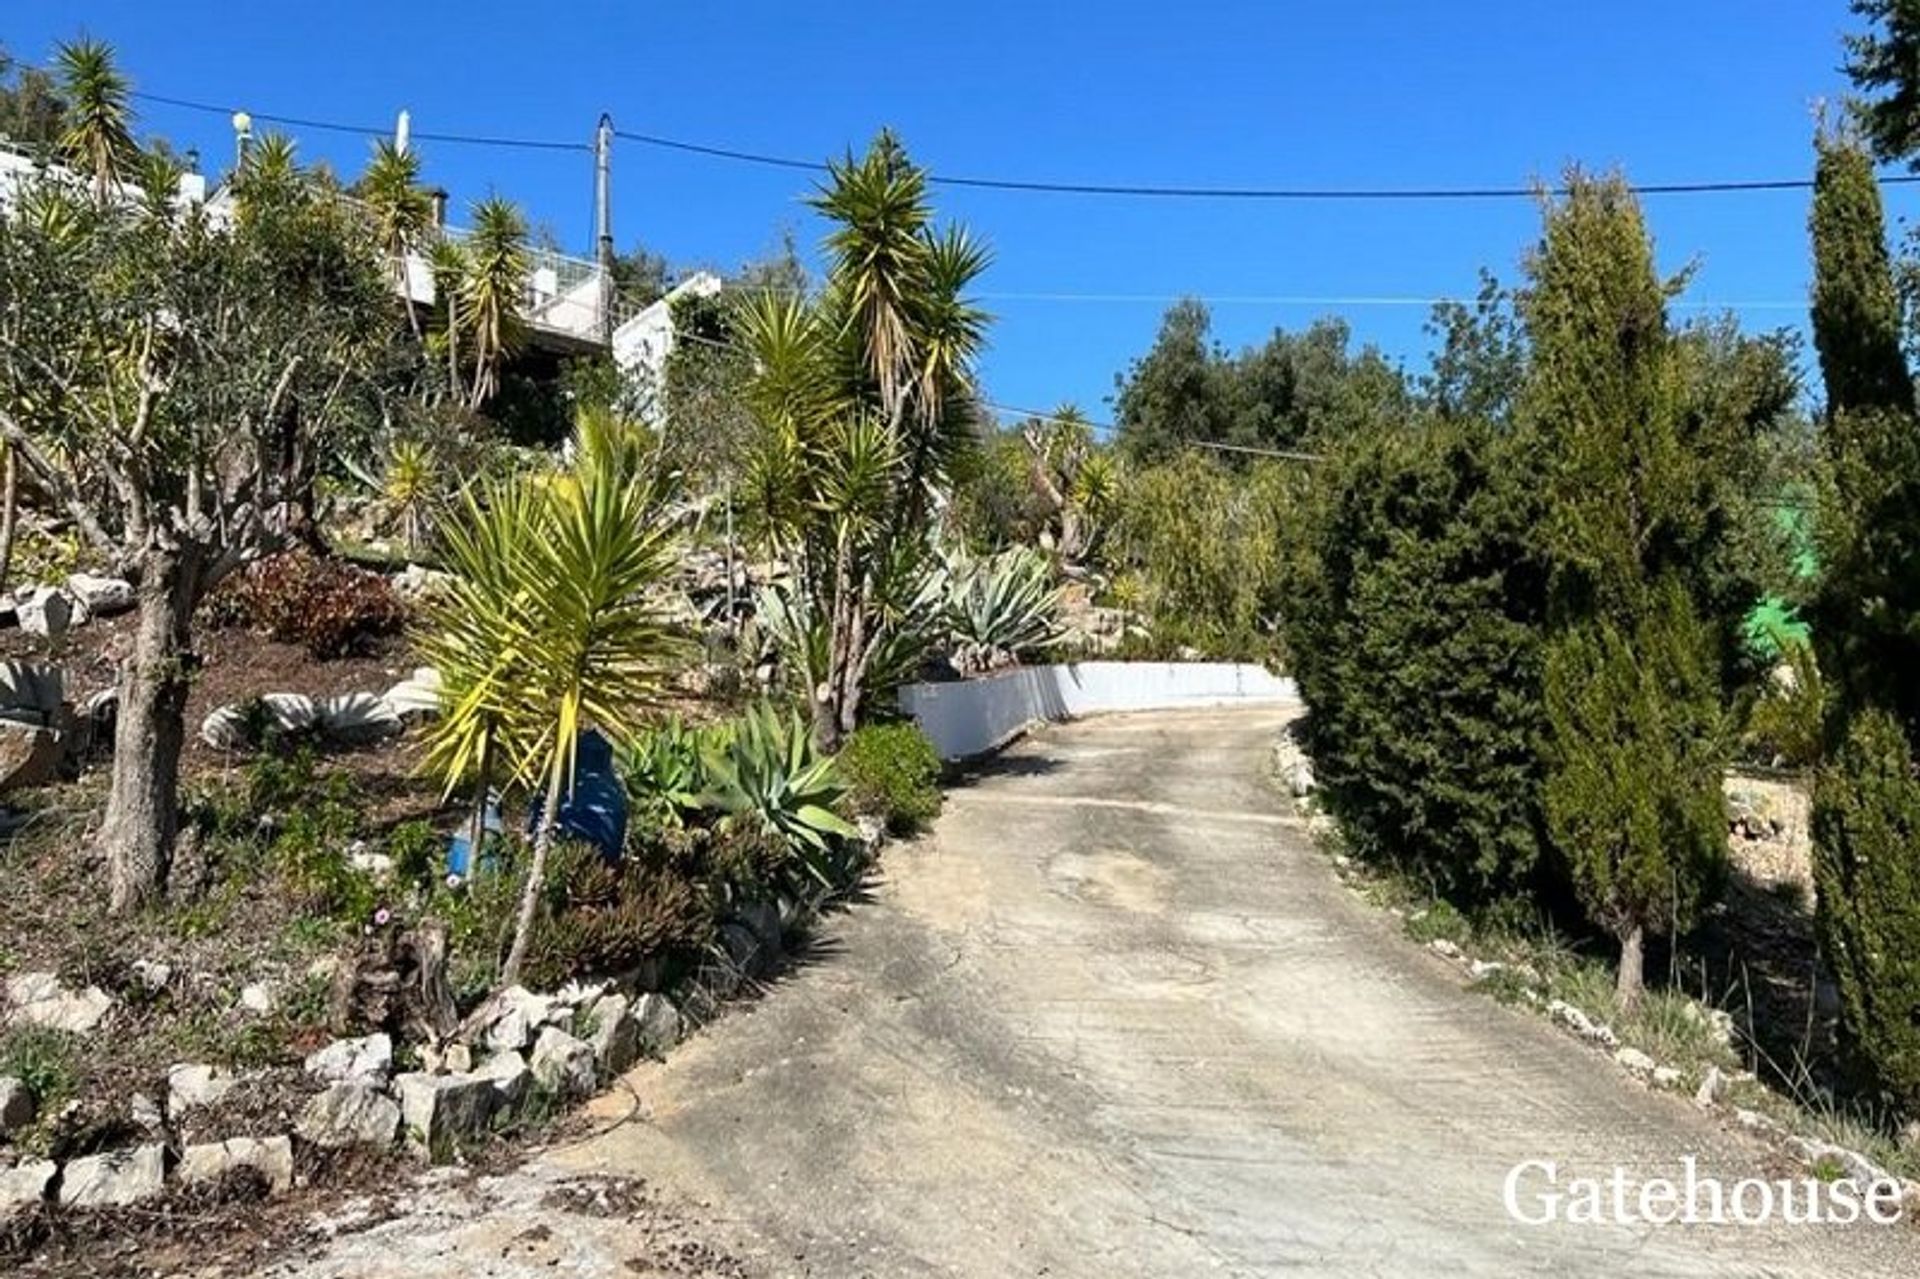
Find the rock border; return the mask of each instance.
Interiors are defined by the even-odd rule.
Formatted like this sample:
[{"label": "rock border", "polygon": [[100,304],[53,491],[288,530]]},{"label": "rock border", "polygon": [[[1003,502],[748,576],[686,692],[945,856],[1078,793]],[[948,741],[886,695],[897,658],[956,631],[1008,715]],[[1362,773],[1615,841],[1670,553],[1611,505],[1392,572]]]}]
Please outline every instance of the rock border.
[{"label": "rock border", "polygon": [[[217,1104],[241,1080],[224,1066],[182,1062],[170,1068],[163,1102],[129,1096],[128,1107],[145,1109],[153,1120],[146,1142],[62,1160],[28,1160],[0,1170],[0,1229],[35,1207],[77,1209],[146,1203],[172,1192],[215,1183],[236,1170],[251,1170],[275,1196],[301,1187],[297,1159],[303,1150],[398,1150],[432,1164],[448,1162],[515,1119],[585,1102],[644,1058],[659,1059],[784,958],[784,936],[811,907],[786,901],[741,903],[722,924],[722,938],[676,998],[651,986],[649,970],[537,992],[515,985],[490,996],[445,1042],[415,1046],[403,1071],[392,1038],[383,1032],[334,1040],[306,1056],[302,1069],[317,1087],[287,1132],[182,1142],[182,1120],[194,1110]],[[865,861],[877,857],[886,840],[882,823],[862,820],[860,846]]]},{"label": "rock border", "polygon": [[[1469,988],[1501,972],[1511,972],[1520,979],[1519,998],[1545,1015],[1550,1023],[1583,1043],[1608,1054],[1616,1068],[1636,1082],[1654,1091],[1685,1092],[1689,1072],[1657,1061],[1641,1050],[1622,1045],[1615,1030],[1562,999],[1542,999],[1543,977],[1527,966],[1473,957],[1447,938],[1434,938],[1422,948],[1464,974]],[[1812,1172],[1821,1162],[1835,1163],[1862,1184],[1877,1180],[1898,1180],[1910,1209],[1920,1213],[1920,1181],[1897,1178],[1863,1154],[1816,1137],[1800,1134],[1759,1111],[1727,1105],[1727,1094],[1732,1085],[1757,1079],[1750,1071],[1728,1074],[1710,1064],[1691,1098],[1695,1106],[1765,1140],[1771,1148],[1804,1164]],[[1317,807],[1312,763],[1294,732],[1297,720],[1289,724],[1272,748],[1273,777],[1315,842],[1338,829],[1334,820]],[[1722,1040],[1731,1043],[1734,1030],[1731,1015],[1720,1009],[1698,1009]],[[1338,852],[1330,854],[1336,876],[1353,891],[1357,874],[1351,858]]]}]

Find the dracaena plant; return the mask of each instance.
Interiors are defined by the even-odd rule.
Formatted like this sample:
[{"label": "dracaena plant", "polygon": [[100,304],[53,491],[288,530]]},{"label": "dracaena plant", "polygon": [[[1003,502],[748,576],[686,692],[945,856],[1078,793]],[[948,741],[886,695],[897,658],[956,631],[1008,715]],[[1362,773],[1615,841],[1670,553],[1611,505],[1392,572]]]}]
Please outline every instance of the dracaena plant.
[{"label": "dracaena plant", "polygon": [[962,231],[934,225],[926,177],[891,134],[882,133],[864,155],[836,162],[814,204],[831,222],[826,285],[814,298],[764,294],[741,310],[738,325],[753,364],[744,395],[760,424],[760,440],[746,469],[745,508],[760,539],[796,567],[795,591],[804,594],[808,624],[825,630],[825,657],[806,679],[812,731],[820,749],[831,750],[856,724],[879,670],[899,663],[910,628],[901,625],[896,607],[917,593],[901,590],[900,560],[926,556],[933,493],[978,439],[971,367],[984,341],[987,317],[967,296],[989,261],[985,250]]},{"label": "dracaena plant", "polygon": [[[539,812],[554,814],[572,777],[578,733],[593,726],[616,740],[633,736],[684,653],[685,645],[662,605],[660,588],[678,564],[677,530],[665,514],[668,479],[635,469],[640,455],[618,421],[583,420],[578,458],[573,468],[555,475],[475,487],[443,532],[451,586],[430,603],[423,653],[441,671],[447,712],[434,726],[427,762],[453,787],[470,776],[481,798],[495,773],[541,796]],[[512,945],[500,979],[513,985],[524,959],[555,829],[551,820],[539,822]]]}]

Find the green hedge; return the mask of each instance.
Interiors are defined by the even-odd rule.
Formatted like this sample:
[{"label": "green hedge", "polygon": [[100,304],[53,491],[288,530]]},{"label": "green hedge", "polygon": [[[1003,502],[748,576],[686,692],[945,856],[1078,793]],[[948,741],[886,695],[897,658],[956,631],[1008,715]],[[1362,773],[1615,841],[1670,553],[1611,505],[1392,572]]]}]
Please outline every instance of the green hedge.
[{"label": "green hedge", "polygon": [[1547,572],[1530,532],[1540,515],[1540,488],[1523,453],[1497,427],[1435,420],[1353,442],[1318,469],[1319,496],[1298,512],[1289,539],[1291,602],[1283,614],[1283,639],[1309,715],[1305,732],[1324,799],[1361,855],[1406,862],[1441,891],[1466,903],[1505,895],[1527,882],[1542,854],[1542,636]]}]

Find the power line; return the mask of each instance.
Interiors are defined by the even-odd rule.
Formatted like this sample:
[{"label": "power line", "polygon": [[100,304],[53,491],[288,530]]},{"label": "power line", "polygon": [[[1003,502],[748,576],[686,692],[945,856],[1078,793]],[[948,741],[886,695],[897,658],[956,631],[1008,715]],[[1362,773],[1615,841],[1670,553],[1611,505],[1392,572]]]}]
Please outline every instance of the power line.
[{"label": "power line", "polygon": [[[590,143],[411,130],[410,137],[416,140],[447,144],[530,150],[592,152]],[[388,137],[393,131],[391,126],[371,126],[285,115],[247,111],[252,120],[291,127],[372,137]],[[242,109],[222,105],[133,90],[131,96],[137,99],[200,112],[229,116]]]},{"label": "power line", "polygon": [[[1316,201],[1361,201],[1466,200],[1535,198],[1545,193],[1565,197],[1571,189],[1563,185],[1448,187],[1243,187],[1191,185],[1121,184],[1011,179],[929,173],[928,182],[949,187],[1033,193],[1158,198],[1193,198]],[[820,162],[615,129],[615,137],[645,145],[743,163],[824,174],[830,172],[830,165]],[[1811,190],[1814,183],[1809,178],[1629,184],[1634,193],[1649,196]],[[1881,176],[1882,183],[1898,184],[1920,183],[1920,174],[1895,174]]]},{"label": "power line", "polygon": [[[1339,202],[1471,201],[1566,196],[1568,186],[1543,184],[1467,186],[1374,186],[1338,187],[1112,183],[952,175],[930,172],[928,182],[945,187],[1023,193],[1132,198]],[[817,174],[831,172],[825,162],[617,129],[615,137],[641,145],[732,162]],[[1812,190],[1810,177],[1627,184],[1640,196],[1767,193]],[[437,143],[517,149],[591,153],[591,144],[581,141],[414,130],[412,138]],[[250,112],[255,119],[284,126],[374,137],[388,136],[390,128],[272,113]],[[132,92],[136,99],[183,109],[230,116],[236,107],[142,91]],[[1890,186],[1920,183],[1920,173],[1880,174],[1879,181]]]},{"label": "power line", "polygon": [[[1091,293],[1052,291],[984,291],[970,295],[982,301],[1142,304],[1168,305],[1189,300],[1217,305],[1397,307],[1410,306],[1428,307],[1453,302],[1472,302],[1470,295],[1317,295],[1283,294],[1268,295],[1176,293],[1172,294],[1122,293]],[[1806,310],[1807,301],[1760,300],[1697,300],[1671,299],[1666,305],[1679,309],[1715,311],[1726,310]]]},{"label": "power line", "polygon": [[1186,441],[1190,446],[1226,452],[1306,462],[1315,462],[1323,460],[1322,455],[1304,452],[1274,449],[1201,440]]}]

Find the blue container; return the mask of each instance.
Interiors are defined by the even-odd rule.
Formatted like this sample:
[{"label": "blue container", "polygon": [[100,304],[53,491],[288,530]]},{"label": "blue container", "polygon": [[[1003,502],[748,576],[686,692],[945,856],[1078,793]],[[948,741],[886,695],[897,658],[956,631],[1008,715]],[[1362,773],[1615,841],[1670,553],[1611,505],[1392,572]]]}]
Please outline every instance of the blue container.
[{"label": "blue container", "polygon": [[[613,745],[597,730],[586,730],[577,737],[573,784],[564,797],[558,812],[557,831],[563,837],[593,845],[609,863],[617,863],[622,858],[628,818],[628,800],[614,764]],[[537,803],[529,813],[528,835],[536,834],[541,810]]]},{"label": "blue container", "polygon": [[[470,821],[462,821],[452,838],[447,852],[446,867],[448,873],[466,880],[473,872],[473,856]],[[485,835],[501,833],[503,826],[497,794],[490,792],[482,820],[483,841]]]}]

